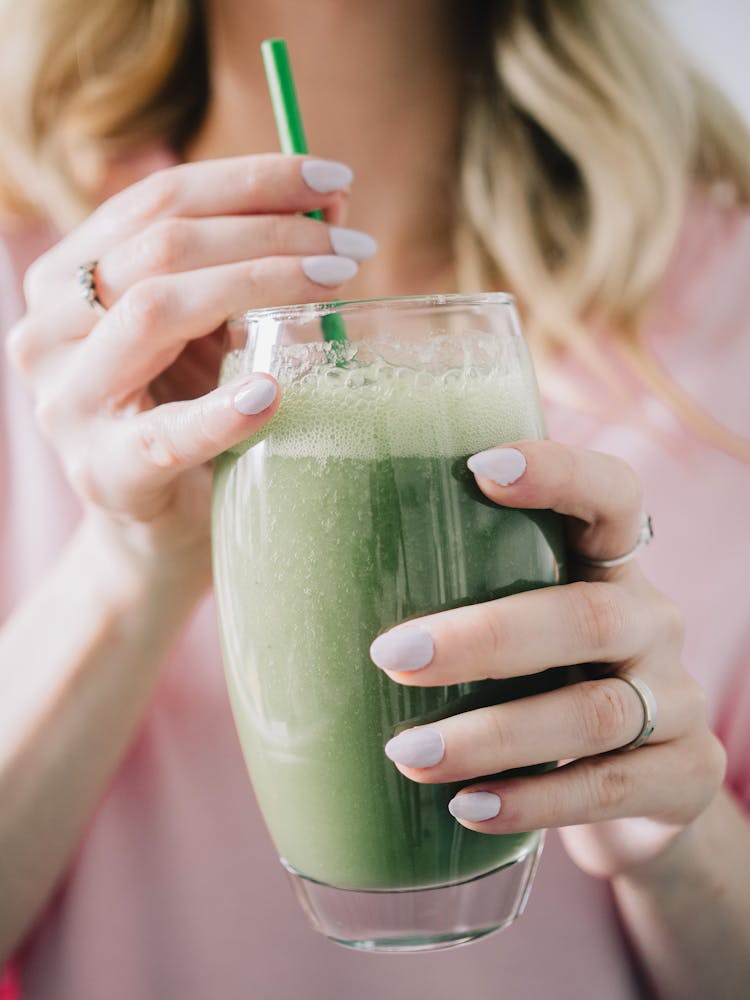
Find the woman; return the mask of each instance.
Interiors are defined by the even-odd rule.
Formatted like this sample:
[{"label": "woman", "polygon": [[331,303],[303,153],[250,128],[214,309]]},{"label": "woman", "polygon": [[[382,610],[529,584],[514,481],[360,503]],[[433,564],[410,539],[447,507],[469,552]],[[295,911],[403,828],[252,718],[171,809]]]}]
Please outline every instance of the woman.
[{"label": "woman", "polygon": [[[747,979],[750,929],[750,783],[748,637],[739,597],[745,565],[738,541],[750,493],[743,430],[747,430],[747,298],[740,264],[750,253],[748,138],[728,108],[686,64],[644,2],[508,3],[385,3],[146,2],[52,5],[41,1],[5,15],[4,44],[15,52],[2,158],[7,203],[38,221],[7,233],[3,265],[3,319],[15,372],[5,372],[5,602],[0,740],[0,938],[26,997],[347,997],[496,995],[737,997]],[[565,851],[552,840],[526,915],[513,930],[461,951],[422,958],[367,958],[335,949],[308,929],[282,879],[251,797],[226,704],[210,606],[207,514],[210,459],[263,425],[280,403],[275,382],[262,376],[214,390],[220,327],[233,310],[275,303],[441,291],[480,284],[517,293],[548,390],[553,439],[485,452],[471,463],[481,489],[500,505],[554,507],[567,516],[581,577],[570,585],[424,620],[419,662],[404,654],[398,627],[372,653],[396,683],[427,684],[464,679],[478,662],[482,673],[518,673],[568,662],[605,662],[612,676],[431,728],[443,751],[434,765],[417,768],[403,748],[390,750],[403,774],[416,781],[466,780],[453,808],[458,821],[487,834],[561,826]],[[277,144],[256,46],[272,33],[288,37],[315,157],[269,156]],[[608,568],[600,561],[634,553],[642,521],[641,486],[626,462],[600,452],[617,452],[636,466],[659,529],[659,541],[636,561]],[[574,762],[549,775],[472,786],[475,775],[556,757]],[[647,735],[639,692],[615,673],[638,679],[656,699],[656,729],[644,746],[614,753]],[[691,672],[707,687],[710,714],[729,750],[729,780],[724,782],[725,759]],[[681,617],[662,589],[688,613],[687,671],[681,664]],[[313,207],[326,210],[326,224],[299,217]],[[565,398],[572,385],[593,415]]]}]

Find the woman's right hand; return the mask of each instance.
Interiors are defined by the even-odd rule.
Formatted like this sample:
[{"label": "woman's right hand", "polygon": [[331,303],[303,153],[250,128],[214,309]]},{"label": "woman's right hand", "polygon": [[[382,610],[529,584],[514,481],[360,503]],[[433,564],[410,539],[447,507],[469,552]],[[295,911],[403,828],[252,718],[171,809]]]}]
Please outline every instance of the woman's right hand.
[{"label": "woman's right hand", "polygon": [[[329,221],[339,221],[352,173],[343,165],[309,158],[262,155],[175,166],[153,174],[104,202],[86,221],[32,265],[24,281],[28,310],[9,336],[8,353],[35,393],[37,420],[59,454],[69,480],[90,515],[104,520],[108,534],[134,558],[163,567],[165,559],[193,567],[208,581],[210,459],[259,429],[278,407],[278,386],[270,376],[249,376],[215,389],[221,354],[221,326],[229,315],[246,308],[330,299],[334,290],[358,270],[355,260],[370,256],[376,245],[368,237],[304,217],[300,213],[323,208]],[[96,259],[96,290],[107,311],[100,318],[84,300],[75,275],[79,264]]]}]

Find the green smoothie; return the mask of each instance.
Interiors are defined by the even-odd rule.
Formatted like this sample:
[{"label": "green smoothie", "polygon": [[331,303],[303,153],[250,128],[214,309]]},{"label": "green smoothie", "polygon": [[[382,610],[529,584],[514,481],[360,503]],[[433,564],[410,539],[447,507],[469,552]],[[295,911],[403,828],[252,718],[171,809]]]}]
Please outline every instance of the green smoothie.
[{"label": "green smoothie", "polygon": [[554,683],[550,674],[519,680],[412,689],[394,683],[369,661],[368,648],[376,634],[407,618],[560,582],[563,547],[559,520],[551,512],[524,512],[496,507],[482,496],[464,462],[471,453],[509,440],[543,436],[536,392],[520,378],[474,369],[438,375],[378,363],[308,372],[284,387],[283,404],[262,437],[224,454],[216,464],[213,522],[216,586],[228,683],[236,722],[256,794],[283,862],[303,875],[341,888],[388,889],[430,886],[469,878],[513,861],[526,852],[533,834],[493,837],[466,830],[449,815],[446,805],[460,785],[420,785],[405,779],[383,753],[384,743],[403,728],[548,688]]}]

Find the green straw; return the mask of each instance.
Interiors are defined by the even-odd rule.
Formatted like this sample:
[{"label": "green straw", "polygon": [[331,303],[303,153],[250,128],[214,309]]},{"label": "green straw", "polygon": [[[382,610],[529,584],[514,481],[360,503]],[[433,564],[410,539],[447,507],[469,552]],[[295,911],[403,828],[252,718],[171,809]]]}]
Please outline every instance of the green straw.
[{"label": "green straw", "polygon": [[[282,152],[286,154],[305,154],[309,152],[301,116],[288,53],[286,41],[280,38],[263,40],[261,50]],[[321,325],[325,340],[329,342],[346,343],[347,339],[345,326],[342,317],[335,312],[322,316]],[[308,217],[323,221],[323,212],[318,210],[305,213]]]}]

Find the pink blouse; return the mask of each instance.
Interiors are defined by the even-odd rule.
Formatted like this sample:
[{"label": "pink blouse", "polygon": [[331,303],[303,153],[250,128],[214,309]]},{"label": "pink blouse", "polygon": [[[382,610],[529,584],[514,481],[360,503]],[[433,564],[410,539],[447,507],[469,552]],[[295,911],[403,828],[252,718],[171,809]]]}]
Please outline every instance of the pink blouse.
[{"label": "pink blouse", "polygon": [[[371,957],[342,949],[313,932],[293,898],[253,798],[225,693],[212,601],[205,600],[176,644],[139,732],[94,816],[64,881],[16,957],[23,1000],[246,1000],[250,997],[332,1000],[422,996],[434,1000],[503,997],[630,1000],[644,995],[607,884],[581,873],[567,857],[555,833],[550,835],[527,911],[514,927],[465,948],[428,955]],[[622,455],[640,473],[657,536],[640,561],[652,580],[683,607],[688,623],[685,663],[708,691],[710,711],[729,752],[729,782],[740,799],[750,808],[750,623],[747,612],[750,499],[750,467],[689,435],[665,406],[643,396],[651,428],[640,416],[604,423],[553,402],[547,406],[551,435],[563,441]],[[648,340],[674,378],[716,417],[746,436],[750,431],[750,218],[707,199],[695,205],[648,325]],[[36,431],[28,392],[0,354],[3,420],[0,426],[2,546],[0,598],[6,614],[34,583],[69,535],[80,511],[49,448]],[[23,311],[20,283],[26,266],[49,244],[50,235],[39,231],[0,242],[0,327],[6,330]]]}]

